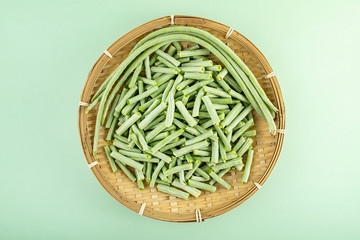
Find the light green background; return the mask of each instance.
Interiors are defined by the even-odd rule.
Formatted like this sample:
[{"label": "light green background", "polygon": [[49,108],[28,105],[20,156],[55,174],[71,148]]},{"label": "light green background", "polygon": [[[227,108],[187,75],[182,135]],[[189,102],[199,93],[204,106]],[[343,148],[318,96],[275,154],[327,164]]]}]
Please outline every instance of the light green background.
[{"label": "light green background", "polygon": [[[358,177],[360,168],[359,145],[359,111],[360,1],[206,1],[202,0],[162,1],[119,1],[22,1],[1,1],[0,18],[0,91],[1,114],[0,127],[0,239],[225,239],[359,239],[360,194]],[[150,20],[172,14],[184,14],[205,17],[231,26],[251,40],[266,56],[276,73],[282,90],[286,108],[286,134],[282,153],[274,170],[263,188],[249,200],[230,212],[202,223],[178,224],[163,222],[140,216],[118,203],[102,188],[86,165],[79,141],[77,125],[77,114],[79,97],[89,71],[104,49],[128,31]]]}]

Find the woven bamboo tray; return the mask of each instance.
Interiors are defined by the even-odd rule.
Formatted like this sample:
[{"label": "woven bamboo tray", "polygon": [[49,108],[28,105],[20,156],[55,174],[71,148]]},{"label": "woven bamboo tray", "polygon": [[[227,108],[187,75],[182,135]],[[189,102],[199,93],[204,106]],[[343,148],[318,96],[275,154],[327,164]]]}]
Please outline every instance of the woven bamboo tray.
[{"label": "woven bamboo tray", "polygon": [[[142,25],[127,33],[110,46],[101,56],[94,65],[89,74],[81,95],[78,116],[78,124],[81,143],[88,164],[99,162],[91,170],[100,183],[115,199],[128,208],[136,212],[141,212],[145,216],[160,220],[176,222],[193,222],[197,220],[197,216],[200,212],[202,220],[214,217],[224,213],[238,206],[259,190],[270,174],[279,156],[282,147],[284,135],[282,131],[285,127],[285,110],[282,96],[279,85],[270,65],[262,54],[252,43],[239,33],[224,25],[207,19],[189,16],[176,15],[156,19]],[[253,111],[257,134],[254,140],[254,157],[249,180],[247,184],[241,184],[242,172],[231,171],[223,177],[232,187],[229,191],[216,184],[218,189],[215,193],[205,192],[196,199],[192,197],[188,200],[179,199],[157,191],[156,188],[151,188],[146,184],[145,190],[139,190],[136,183],[131,182],[121,171],[113,173],[102,147],[107,144],[104,140],[107,132],[103,127],[100,131],[98,153],[96,157],[92,156],[92,147],[97,108],[96,107],[86,115],[86,105],[101,84],[119,65],[128,55],[137,42],[146,35],[160,28],[171,26],[172,24],[199,28],[208,31],[226,43],[247,65],[258,79],[261,85],[272,102],[279,110],[276,115],[275,122],[279,130],[276,135],[269,135],[268,124]],[[192,43],[183,42],[183,47]]]}]

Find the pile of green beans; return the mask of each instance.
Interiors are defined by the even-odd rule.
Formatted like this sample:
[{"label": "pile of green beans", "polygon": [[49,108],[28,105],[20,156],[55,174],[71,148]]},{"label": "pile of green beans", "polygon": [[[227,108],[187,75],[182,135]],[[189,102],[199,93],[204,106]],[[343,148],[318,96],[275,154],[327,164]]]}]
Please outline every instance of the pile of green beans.
[{"label": "pile of green beans", "polygon": [[[93,152],[96,156],[99,131],[101,125],[109,129],[105,140],[113,144],[104,148],[113,172],[117,172],[117,165],[131,181],[136,181],[139,188],[144,190],[144,181],[152,187],[156,184],[158,190],[187,200],[190,195],[198,197],[202,190],[214,192],[216,182],[228,190],[232,186],[222,178],[231,169],[243,172],[242,182],[247,183],[249,176],[253,157],[252,142],[257,130],[249,130],[254,124],[252,112],[253,108],[269,125],[270,132],[276,131],[273,115],[276,110],[247,66],[221,41],[205,31],[189,27],[170,27],[153,32],[144,38],[137,44],[129,55],[105,81],[94,95],[87,113],[99,102],[94,138]],[[182,50],[181,41],[189,41],[195,44]],[[211,53],[221,61],[221,66],[208,58]],[[243,164],[242,156],[247,153],[246,160]]]}]

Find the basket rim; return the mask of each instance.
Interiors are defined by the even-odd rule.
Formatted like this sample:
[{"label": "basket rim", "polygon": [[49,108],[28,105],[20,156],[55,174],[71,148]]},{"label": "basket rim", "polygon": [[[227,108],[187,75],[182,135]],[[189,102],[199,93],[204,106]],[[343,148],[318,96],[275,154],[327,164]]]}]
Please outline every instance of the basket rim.
[{"label": "basket rim", "polygon": [[[165,16],[145,23],[135,28],[122,36],[107,48],[110,54],[120,49],[137,37],[146,33],[158,27],[166,27],[171,26],[171,16]],[[100,171],[97,165],[90,169],[98,181],[107,192],[119,202],[126,207],[135,212],[139,212],[141,204],[131,201],[119,192],[111,185]],[[80,140],[87,164],[96,161],[91,152],[92,147],[89,138],[86,126],[85,108],[79,105],[78,114],[78,127]],[[210,23],[212,29],[226,34],[230,27],[209,19],[199,17],[183,15],[173,15],[173,19],[176,25],[188,25],[186,24],[205,26]],[[91,69],[88,75],[81,94],[80,102],[89,102],[91,97],[86,91],[96,80],[104,67],[110,59],[104,52],[95,63]],[[245,46],[251,53],[255,55],[267,73],[274,72],[266,58],[254,44],[241,34],[234,29],[230,37]],[[217,208],[212,208],[211,213],[202,213],[204,219],[215,217],[227,212],[238,206],[244,202],[259,190],[255,185],[243,195],[228,205],[221,206]],[[270,84],[274,92],[276,104],[279,110],[278,114],[279,122],[277,128],[281,129],[285,129],[285,108],[281,91],[277,78],[274,75],[271,79]],[[154,213],[145,209],[143,215],[154,219],[173,222],[196,222],[195,215],[187,214],[180,214],[176,213],[168,214]],[[270,175],[279,157],[282,147],[284,139],[284,134],[277,134],[276,139],[276,146],[268,167],[258,182],[262,186]]]}]

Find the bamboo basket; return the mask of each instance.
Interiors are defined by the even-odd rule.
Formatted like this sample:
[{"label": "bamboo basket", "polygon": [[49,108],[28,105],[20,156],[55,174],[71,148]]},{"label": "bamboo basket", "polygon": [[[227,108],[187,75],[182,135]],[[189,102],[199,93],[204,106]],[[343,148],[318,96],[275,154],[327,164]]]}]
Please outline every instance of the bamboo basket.
[{"label": "bamboo basket", "polygon": [[[238,206],[252,196],[255,192],[259,190],[269,176],[279,156],[283,143],[285,123],[285,110],[281,91],[275,75],[271,74],[272,69],[262,53],[247,39],[239,33],[224,25],[211,20],[198,17],[177,15],[168,16],[153,20],[138,27],[124,35],[109,47],[100,57],[94,65],[89,74],[81,95],[78,116],[78,124],[81,143],[86,160],[88,164],[99,162],[91,170],[97,179],[110,195],[126,207],[145,216],[159,220],[175,222],[189,222],[200,221],[220,215]],[[85,115],[86,107],[84,103],[89,103],[91,98],[101,84],[119,65],[128,55],[137,42],[146,35],[160,28],[168,27],[174,24],[178,25],[195,27],[208,31],[223,41],[242,59],[255,75],[266,93],[272,102],[279,110],[276,115],[275,120],[278,130],[277,134],[269,135],[268,124],[253,111],[257,134],[254,140],[254,157],[249,180],[247,184],[240,184],[243,171],[239,172],[232,170],[224,176],[225,180],[231,184],[232,188],[228,190],[216,184],[218,189],[215,193],[205,192],[196,199],[192,197],[188,200],[179,199],[156,190],[156,188],[150,188],[147,183],[144,190],[139,190],[136,183],[131,182],[120,170],[116,173],[112,172],[103,148],[107,143],[105,139],[107,130],[101,127],[99,139],[98,153],[95,158],[92,154],[92,147],[97,107]],[[183,42],[183,47],[191,43]]]}]

